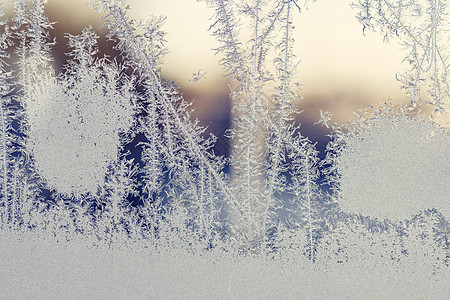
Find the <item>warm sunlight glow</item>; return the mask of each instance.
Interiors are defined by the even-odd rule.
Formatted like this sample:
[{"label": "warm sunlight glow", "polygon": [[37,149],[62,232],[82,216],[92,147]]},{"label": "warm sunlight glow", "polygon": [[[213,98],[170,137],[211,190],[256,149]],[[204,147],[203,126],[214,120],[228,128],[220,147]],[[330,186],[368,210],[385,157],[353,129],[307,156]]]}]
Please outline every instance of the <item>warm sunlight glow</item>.
[{"label": "warm sunlight glow", "polygon": [[[352,111],[370,104],[375,105],[391,96],[395,102],[407,99],[400,89],[400,85],[395,78],[395,73],[405,69],[401,64],[403,57],[396,40],[386,44],[378,33],[367,32],[365,37],[348,1],[321,0],[311,4],[308,10],[304,9],[301,14],[296,13],[294,17],[295,31],[295,53],[301,61],[298,70],[298,80],[303,84],[301,93],[307,103],[319,101],[321,107],[332,110],[340,121],[345,121]],[[207,70],[206,82],[199,82],[206,86],[221,76],[222,70],[218,63],[218,59],[210,49],[218,45],[207,31],[211,22],[212,10],[208,9],[205,4],[192,0],[143,1],[135,0],[131,2],[132,12],[136,18],[147,18],[152,14],[167,16],[165,29],[168,33],[167,38],[167,45],[170,51],[165,60],[163,71],[167,76],[185,87],[194,86],[188,81],[199,68]]]}]

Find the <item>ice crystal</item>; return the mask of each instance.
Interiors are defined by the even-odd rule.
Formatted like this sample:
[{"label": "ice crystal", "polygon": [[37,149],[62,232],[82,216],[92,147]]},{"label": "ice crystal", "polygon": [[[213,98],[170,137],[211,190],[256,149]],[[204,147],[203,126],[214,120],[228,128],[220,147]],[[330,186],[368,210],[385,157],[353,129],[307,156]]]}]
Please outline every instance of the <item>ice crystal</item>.
[{"label": "ice crystal", "polygon": [[[214,154],[215,139],[192,118],[192,109],[175,84],[164,79],[160,71],[165,49],[164,17],[151,17],[146,21],[132,20],[126,0],[91,0],[91,7],[103,12],[108,42],[116,50],[108,57],[99,49],[97,31],[89,26],[77,34],[66,34],[69,49],[61,70],[53,62],[55,40],[51,39],[54,24],[45,15],[46,0],[15,1],[13,18],[0,18],[0,271],[4,273],[0,293],[10,298],[63,298],[72,295],[84,297],[122,297],[145,296],[156,298],[236,298],[240,297],[275,298],[367,298],[369,292],[378,297],[446,298],[449,284],[449,132],[438,122],[448,107],[448,92],[447,1],[405,1],[371,0],[353,4],[364,30],[381,29],[387,39],[400,39],[409,50],[410,71],[398,76],[410,95],[410,104],[396,108],[386,103],[358,112],[356,120],[343,125],[332,122],[332,113],[320,111],[321,119],[314,125],[327,127],[330,139],[324,154],[304,133],[296,101],[301,99],[294,76],[299,64],[293,49],[295,22],[313,1],[203,0],[212,10],[210,33],[218,40],[216,51],[231,83],[232,123],[225,135],[232,141],[229,158]],[[417,107],[428,100],[436,109],[430,118],[419,113]],[[199,69],[190,82],[197,82],[205,76],[206,70]]]}]

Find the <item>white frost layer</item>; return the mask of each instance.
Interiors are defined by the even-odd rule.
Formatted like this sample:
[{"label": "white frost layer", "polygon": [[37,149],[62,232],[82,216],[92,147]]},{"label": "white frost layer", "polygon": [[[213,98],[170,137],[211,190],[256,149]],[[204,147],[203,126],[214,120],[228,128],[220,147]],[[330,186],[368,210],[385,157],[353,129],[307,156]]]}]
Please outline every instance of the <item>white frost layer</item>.
[{"label": "white frost layer", "polygon": [[235,258],[228,256],[222,252],[211,252],[201,255],[189,254],[183,251],[157,252],[146,249],[137,251],[123,250],[92,249],[80,242],[62,246],[49,239],[17,241],[17,237],[9,236],[2,232],[0,247],[0,269],[2,281],[0,287],[0,294],[9,299],[267,299],[447,299],[450,283],[449,268],[434,276],[423,274],[419,268],[405,266],[398,268],[388,264],[379,264],[368,261],[362,263],[317,265],[299,257],[284,258],[280,260],[269,260],[258,257]]}]

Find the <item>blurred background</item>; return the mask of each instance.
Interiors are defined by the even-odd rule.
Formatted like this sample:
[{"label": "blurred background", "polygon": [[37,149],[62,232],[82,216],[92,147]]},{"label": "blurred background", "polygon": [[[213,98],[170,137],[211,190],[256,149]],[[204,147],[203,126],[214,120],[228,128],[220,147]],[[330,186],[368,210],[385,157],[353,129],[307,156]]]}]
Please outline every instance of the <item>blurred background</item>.
[{"label": "blurred background", "polygon": [[[319,109],[330,110],[335,116],[335,121],[344,122],[351,117],[353,111],[368,105],[375,105],[391,96],[394,102],[406,101],[394,74],[404,69],[401,63],[404,56],[395,40],[386,44],[378,33],[367,32],[365,37],[350,5],[350,1],[321,0],[311,4],[299,14],[296,10],[294,14],[295,36],[294,52],[301,62],[298,68],[298,79],[303,85],[300,92],[304,99],[298,103],[306,111],[302,118],[316,120],[319,116]],[[219,59],[210,49],[219,46],[207,31],[213,11],[195,0],[168,0],[164,1],[150,0],[145,1],[131,0],[132,15],[137,18],[145,18],[152,14],[167,16],[166,25],[168,54],[162,69],[164,76],[175,81],[186,91],[195,90],[204,95],[222,91],[225,84],[221,67],[217,64]],[[187,82],[199,68],[208,71],[206,78],[196,84]],[[213,100],[199,97],[199,116]]]},{"label": "blurred background", "polygon": [[[379,102],[391,98],[394,103],[406,103],[407,99],[395,78],[395,74],[404,70],[406,66],[401,64],[404,54],[395,40],[385,44],[381,35],[373,32],[363,32],[350,6],[350,1],[321,0],[310,4],[308,8],[294,14],[295,36],[294,53],[301,62],[298,67],[297,80],[302,83],[300,94],[303,98],[298,104],[300,109],[304,111],[297,120],[302,124],[302,133],[317,143],[321,151],[327,140],[326,129],[318,125],[312,125],[320,119],[319,109],[330,111],[334,116],[333,121],[342,123],[354,117],[353,112],[370,105],[377,106]],[[228,147],[227,141],[219,138],[230,125],[231,117],[228,81],[224,76],[222,68],[219,64],[219,58],[211,49],[219,46],[208,31],[214,11],[196,0],[130,0],[130,16],[137,19],[146,19],[153,15],[162,15],[167,17],[165,27],[168,53],[161,68],[163,78],[176,82],[188,103],[195,99],[193,106],[195,110],[193,117],[199,119],[201,124],[206,126],[217,136],[222,147]],[[79,34],[85,26],[92,25],[101,37],[99,45],[104,53],[116,56],[111,43],[107,43],[104,36],[108,30],[101,27],[101,15],[88,7],[88,0],[49,0],[46,9],[46,13],[50,20],[56,22],[51,34],[57,39],[54,48],[55,63],[57,68],[64,66],[67,41],[63,33]],[[207,74],[197,82],[189,82],[198,71]]]}]

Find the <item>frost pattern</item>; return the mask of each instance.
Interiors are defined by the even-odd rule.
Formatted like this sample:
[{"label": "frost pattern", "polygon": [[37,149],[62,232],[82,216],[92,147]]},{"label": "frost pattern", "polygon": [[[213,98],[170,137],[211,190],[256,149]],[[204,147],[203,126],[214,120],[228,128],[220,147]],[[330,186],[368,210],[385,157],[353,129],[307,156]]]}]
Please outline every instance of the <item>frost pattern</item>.
[{"label": "frost pattern", "polygon": [[450,154],[450,141],[446,132],[430,122],[419,117],[409,118],[403,110],[395,109],[390,105],[386,104],[380,110],[369,109],[361,113],[357,121],[346,126],[351,126],[350,132],[336,134],[334,144],[338,145],[338,140],[344,144],[333,149],[336,156],[329,161],[334,167],[337,185],[337,196],[343,210],[354,213],[359,213],[383,219],[401,220],[410,218],[419,211],[435,208],[446,216],[450,215],[448,200],[450,181],[450,166],[448,158]]},{"label": "frost pattern", "polygon": [[[130,19],[126,0],[93,0],[91,6],[103,13],[109,40],[121,55],[105,58],[97,46],[98,36],[90,26],[77,35],[66,34],[70,50],[62,71],[53,66],[52,24],[44,14],[46,0],[15,0],[13,17],[0,19],[0,269],[4,274],[0,294],[15,298],[64,298],[75,293],[78,297],[118,297],[183,298],[324,298],[367,298],[369,294],[384,298],[448,298],[449,274],[449,143],[448,130],[437,123],[438,113],[427,119],[416,108],[426,97],[444,117],[448,99],[448,51],[443,42],[447,4],[443,1],[360,1],[356,6],[364,29],[381,28],[390,39],[399,36],[411,50],[411,72],[400,79],[409,86],[411,105],[395,108],[388,103],[358,113],[356,121],[343,125],[331,123],[331,113],[321,112],[319,123],[329,128],[330,138],[324,159],[296,121],[299,84],[293,79],[299,63],[293,51],[295,19],[303,16],[310,1],[248,1],[204,0],[214,13],[209,31],[219,42],[216,50],[234,88],[229,91],[233,104],[233,122],[228,134],[233,144],[230,157],[219,157],[212,151],[216,138],[210,135],[191,118],[190,104],[183,99],[174,83],[163,80],[159,69],[165,53],[164,17],[151,17],[147,22]],[[192,80],[199,80],[207,71],[199,70]],[[429,91],[420,87],[423,82],[431,83]],[[24,290],[22,281],[36,283]],[[248,27],[251,35],[241,34]]]},{"label": "frost pattern", "polygon": [[437,112],[448,112],[450,95],[450,80],[449,76],[450,64],[450,50],[449,46],[450,36],[450,23],[448,19],[449,10],[448,1],[436,0],[413,0],[403,1],[381,0],[361,0],[352,5],[359,11],[357,17],[363,27],[363,31],[379,29],[386,40],[394,37],[400,40],[402,47],[410,51],[404,60],[410,64],[410,69],[401,74],[397,74],[397,79],[402,83],[410,98],[411,103],[416,105],[422,102],[430,102],[435,108]]},{"label": "frost pattern", "polygon": [[[293,121],[297,112],[293,103],[297,96],[296,89],[298,85],[292,80],[297,63],[292,52],[293,13],[302,9],[295,1],[277,1],[271,6],[264,1],[254,1],[237,4],[232,1],[204,1],[215,10],[214,21],[209,30],[221,44],[215,51],[223,56],[221,63],[228,72],[228,76],[240,84],[230,93],[234,103],[235,118],[229,133],[234,145],[230,164],[232,168],[232,187],[238,202],[227,202],[230,213],[230,229],[234,237],[244,250],[261,251],[269,242],[269,236],[278,230],[279,222],[286,222],[292,225],[306,222],[312,244],[313,208],[320,195],[317,185],[317,152],[311,142],[299,132]],[[246,44],[240,44],[239,39],[240,26],[236,16],[239,11],[249,19],[252,35]],[[272,75],[266,63],[268,52],[275,55],[274,65],[276,72]],[[265,99],[264,90],[268,85],[275,85],[275,91],[269,100]],[[278,212],[290,205],[288,220],[280,220]],[[290,183],[285,177],[288,173],[294,178]],[[289,200],[283,202],[280,198],[283,193]],[[280,36],[276,38],[276,32],[283,32]]]},{"label": "frost pattern", "polygon": [[120,66],[113,62],[109,62],[105,59],[95,59],[96,47],[96,36],[91,30],[84,30],[80,36],[69,36],[69,44],[73,49],[73,56],[66,69],[65,73],[57,78],[51,77],[41,83],[46,89],[28,91],[34,96],[27,105],[30,126],[29,147],[35,158],[36,167],[51,188],[68,195],[80,196],[85,193],[96,194],[98,188],[103,185],[106,172],[109,165],[116,163],[118,150],[120,143],[119,134],[128,131],[133,124],[134,107],[135,97],[132,93],[132,82],[122,76]]}]

